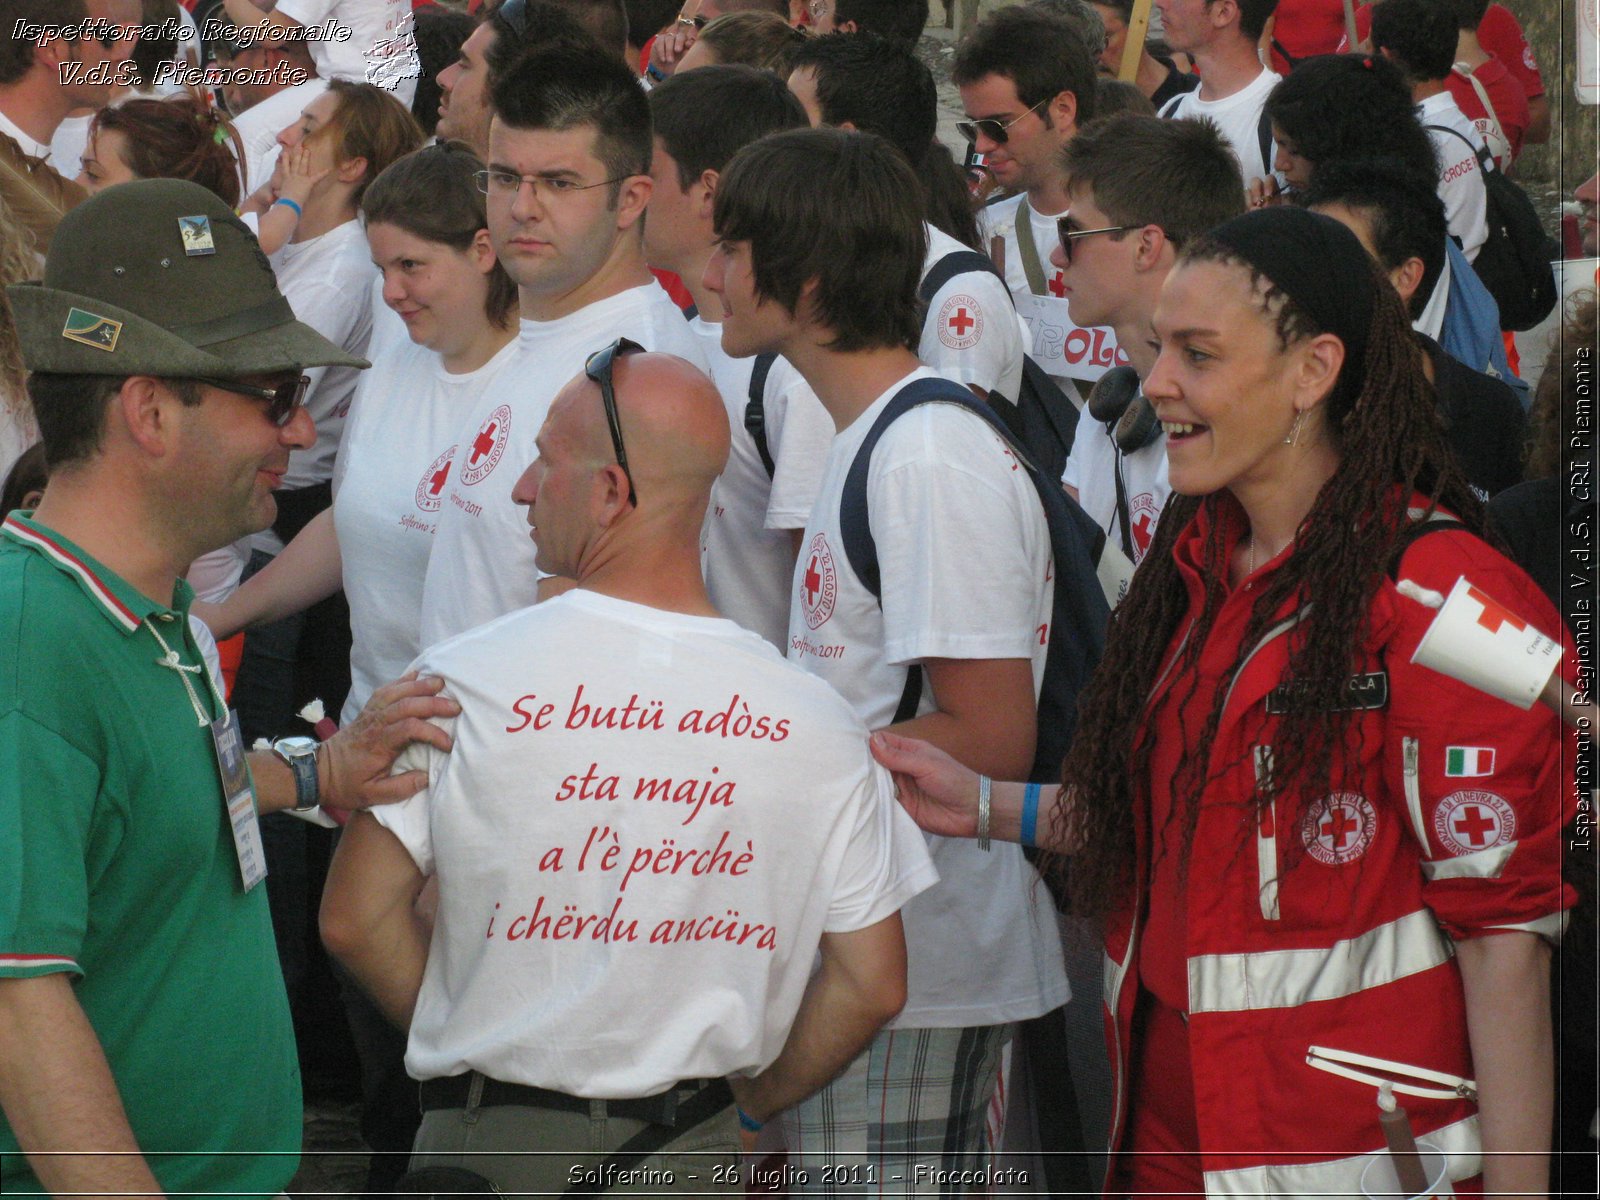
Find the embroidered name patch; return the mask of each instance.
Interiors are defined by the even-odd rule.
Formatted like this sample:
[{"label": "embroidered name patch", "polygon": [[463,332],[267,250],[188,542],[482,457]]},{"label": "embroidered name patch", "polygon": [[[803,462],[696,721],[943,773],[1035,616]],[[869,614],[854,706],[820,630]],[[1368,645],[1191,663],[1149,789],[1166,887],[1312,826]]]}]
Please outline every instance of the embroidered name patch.
[{"label": "embroidered name patch", "polygon": [[[1352,676],[1346,681],[1339,702],[1329,711],[1358,711],[1383,709],[1389,700],[1389,682],[1386,670]],[[1266,713],[1274,715],[1283,715],[1294,710],[1305,690],[1304,685],[1291,682],[1275,687],[1266,697]]]}]

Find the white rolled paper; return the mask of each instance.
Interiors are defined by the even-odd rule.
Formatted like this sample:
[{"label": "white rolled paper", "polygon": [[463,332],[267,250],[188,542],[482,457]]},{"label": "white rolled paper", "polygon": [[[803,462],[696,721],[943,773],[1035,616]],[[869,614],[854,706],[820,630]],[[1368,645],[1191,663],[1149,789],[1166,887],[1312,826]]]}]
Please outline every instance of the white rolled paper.
[{"label": "white rolled paper", "polygon": [[1560,645],[1460,576],[1415,651],[1411,660],[1527,710],[1537,701],[1561,659]]}]

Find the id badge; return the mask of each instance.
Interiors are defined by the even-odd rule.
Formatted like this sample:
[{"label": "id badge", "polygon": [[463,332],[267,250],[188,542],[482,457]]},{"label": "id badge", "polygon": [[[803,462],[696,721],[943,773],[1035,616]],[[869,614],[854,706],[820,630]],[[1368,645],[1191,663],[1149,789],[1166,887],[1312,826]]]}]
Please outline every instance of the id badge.
[{"label": "id badge", "polygon": [[225,802],[226,813],[232,834],[244,892],[249,892],[266,877],[267,871],[250,778],[246,764],[242,737],[236,712],[231,710],[209,724]]}]

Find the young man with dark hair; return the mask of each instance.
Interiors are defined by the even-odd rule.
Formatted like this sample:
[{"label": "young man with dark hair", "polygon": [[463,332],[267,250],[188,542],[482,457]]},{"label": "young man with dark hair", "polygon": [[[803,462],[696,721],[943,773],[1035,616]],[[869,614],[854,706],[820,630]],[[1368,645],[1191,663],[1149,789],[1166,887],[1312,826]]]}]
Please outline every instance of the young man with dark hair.
[{"label": "young man with dark hair", "polygon": [[[908,45],[869,33],[815,37],[798,50],[789,85],[805,106],[814,126],[826,125],[878,134],[903,153],[923,184],[925,229],[930,243],[919,289],[945,257],[971,248],[947,230],[938,229],[942,193],[932,192],[939,179],[932,172],[939,155],[949,164],[948,152],[934,141],[937,96],[931,73]],[[930,294],[917,348],[918,357],[941,374],[968,385],[985,398],[993,390],[1015,403],[1020,392],[1023,363],[1023,331],[1004,281],[982,268],[951,275]],[[954,203],[970,204],[963,187]]]},{"label": "young man with dark hair", "polygon": [[[733,441],[727,465],[717,481],[702,537],[702,560],[708,593],[719,611],[782,649],[787,642],[791,581],[801,533],[814,502],[833,429],[831,420],[799,373],[783,359],[732,358],[721,350],[722,300],[705,286],[704,276],[717,242],[711,217],[720,174],[738,149],[770,133],[805,126],[805,115],[797,100],[774,74],[748,67],[715,65],[673,75],[649,94],[655,139],[651,168],[654,187],[645,225],[645,257],[653,268],[673,271],[683,279],[695,303],[690,325],[699,338],[729,415]],[[753,430],[747,416],[753,406],[761,419]]]},{"label": "young man with dark hair", "polygon": [[1472,121],[1488,145],[1498,168],[1505,170],[1521,151],[1530,122],[1530,101],[1520,80],[1494,55],[1481,47],[1477,32],[1484,19],[1490,0],[1447,0],[1457,21],[1457,39],[1452,68],[1445,81],[1460,110]]},{"label": "young man with dark hair", "polygon": [[[1192,91],[1200,86],[1199,77],[1179,70],[1170,58],[1152,54],[1148,45],[1141,45],[1138,65],[1133,82],[1157,109],[1183,93]],[[1120,69],[1132,16],[1133,0],[1091,0],[1092,7],[1102,21],[1106,35],[1105,45],[1097,61],[1098,70],[1103,76],[1116,77]]]},{"label": "young man with dark hair", "polygon": [[[846,559],[841,504],[847,476],[877,419],[906,385],[934,374],[911,353],[921,325],[916,292],[927,250],[912,171],[898,152],[873,135],[824,128],[775,134],[741,150],[721,176],[713,208],[718,245],[705,276],[725,307],[721,344],[729,354],[782,353],[810,383],[838,429],[794,573],[788,656],[838,690],[870,729],[890,727],[933,741],[981,772],[1029,770],[1053,592],[1049,536],[1038,494],[984,420],[952,404],[924,404],[889,424],[873,449],[864,493],[879,566],[879,604]],[[810,1169],[808,1192],[824,1190],[821,1166],[849,1164],[894,1194],[926,1185],[928,1170],[971,1171],[987,1160],[983,1120],[1012,1024],[1055,1010],[1068,998],[1053,905],[1021,854],[932,839],[941,881],[905,910],[910,992],[904,1011],[838,1079],[784,1117],[791,1160]],[[906,702],[909,669],[927,680],[915,705]],[[948,1182],[944,1194],[971,1195],[968,1184]]]},{"label": "young man with dark hair", "polygon": [[1268,96],[1281,77],[1262,65],[1257,46],[1267,21],[1273,14],[1278,0],[1154,0],[1163,20],[1163,33],[1170,48],[1190,55],[1202,80],[1199,88],[1173,99],[1158,111],[1161,117],[1207,117],[1216,123],[1236,153],[1246,184],[1272,174],[1271,134],[1263,138],[1262,111]]},{"label": "young man with dark hair", "polygon": [[1457,21],[1446,0],[1386,0],[1373,8],[1371,39],[1375,52],[1380,53],[1403,73],[1412,91],[1419,118],[1433,142],[1440,166],[1438,193],[1445,206],[1449,230],[1470,263],[1488,237],[1486,190],[1478,151],[1487,145],[1475,125],[1460,109],[1445,82],[1452,72],[1457,34]]},{"label": "young man with dark hair", "polygon": [[815,34],[871,32],[913,46],[921,36],[929,15],[929,0],[809,0],[807,8]]},{"label": "young man with dark hair", "polygon": [[[1305,199],[1307,206],[1347,225],[1381,266],[1413,317],[1418,315],[1444,269],[1446,236],[1443,206],[1427,181],[1400,167],[1378,162],[1333,163],[1317,171]],[[1437,391],[1450,442],[1469,482],[1487,498],[1521,481],[1525,417],[1519,398],[1507,384],[1471,368],[1447,353],[1433,338],[1417,332],[1425,369]]]},{"label": "young man with dark hair", "polygon": [[615,53],[632,68],[628,53],[629,30],[627,13],[622,0],[550,0],[548,1],[565,10],[582,26],[601,48]]},{"label": "young man with dark hair", "polygon": [[959,126],[998,184],[1017,193],[984,208],[979,219],[981,242],[999,268],[1031,333],[1025,348],[1070,398],[1078,394],[1070,379],[1094,379],[1110,364],[1116,347],[1101,345],[1097,364],[1086,334],[1078,338],[1068,316],[1060,276],[1048,261],[1057,218],[1067,207],[1066,181],[1059,152],[1094,114],[1096,75],[1090,54],[1066,19],[1032,6],[1002,8],[978,24],[957,47],[951,70],[968,120]]},{"label": "young man with dark hair", "polygon": [[620,334],[646,347],[678,354],[703,369],[706,361],[680,312],[648,273],[642,250],[643,215],[651,193],[651,125],[647,97],[618,56],[595,45],[542,48],[519,60],[494,86],[487,170],[481,174],[491,238],[500,262],[519,285],[522,368],[507,367],[462,420],[457,452],[443,499],[423,596],[422,643],[426,646],[562,589],[557,581],[540,584],[531,546],[509,496],[518,474],[535,456],[533,440],[556,388],[580,368],[589,354]]},{"label": "young man with dark hair", "polygon": [[[139,0],[0,0],[0,157],[0,200],[34,236],[36,250],[47,253],[53,232],[63,215],[87,195],[75,181],[77,163],[51,163],[51,140],[64,119],[75,109],[101,107],[108,101],[112,74],[124,69],[137,37],[114,38],[108,44],[95,37],[76,37],[76,27],[85,20],[100,20],[116,32],[137,31],[140,19]],[[37,25],[45,32],[29,37],[18,26]]]},{"label": "young man with dark hair", "polygon": [[[1215,124],[1203,121],[1164,121],[1150,116],[1120,115],[1090,123],[1064,151],[1071,205],[1064,217],[1051,259],[1063,272],[1072,319],[1082,326],[1111,326],[1127,354],[1133,371],[1141,381],[1155,363],[1149,326],[1163,283],[1182,244],[1244,211],[1244,195],[1237,161]],[[1146,401],[1130,392],[1130,400],[1113,411],[1091,410],[1097,421],[1081,421],[1062,482],[1136,565],[1147,551],[1169,493],[1164,437]]]}]

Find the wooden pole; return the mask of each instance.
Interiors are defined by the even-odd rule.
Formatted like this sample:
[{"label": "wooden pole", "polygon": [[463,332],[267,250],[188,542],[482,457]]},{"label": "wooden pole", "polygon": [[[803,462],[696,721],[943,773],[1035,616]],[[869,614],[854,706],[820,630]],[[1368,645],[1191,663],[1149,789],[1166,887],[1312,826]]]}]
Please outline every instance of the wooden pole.
[{"label": "wooden pole", "polygon": [[1135,82],[1148,29],[1151,0],[1135,0],[1128,24],[1127,33],[1117,76],[1120,81]]},{"label": "wooden pole", "polygon": [[1358,40],[1354,0],[1343,0],[1343,10],[1347,42],[1346,43],[1348,53],[1356,53]]}]

